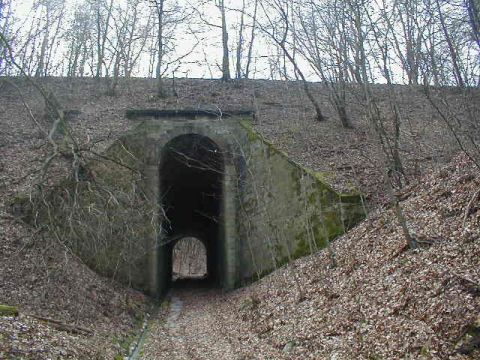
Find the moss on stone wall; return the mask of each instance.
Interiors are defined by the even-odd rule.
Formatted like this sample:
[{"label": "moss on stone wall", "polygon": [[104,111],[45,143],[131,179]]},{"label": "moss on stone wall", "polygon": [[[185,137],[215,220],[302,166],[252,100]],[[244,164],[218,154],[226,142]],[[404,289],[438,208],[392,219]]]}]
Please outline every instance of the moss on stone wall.
[{"label": "moss on stone wall", "polygon": [[[159,274],[149,274],[148,264],[152,250],[148,246],[156,241],[159,210],[156,195],[159,189],[151,189],[157,182],[148,180],[159,176],[156,167],[160,163],[163,146],[178,131],[218,132],[220,138],[227,135],[236,141],[224,148],[232,148],[231,163],[237,166],[231,173],[238,173],[242,178],[240,187],[232,190],[238,197],[224,224],[234,224],[223,246],[233,249],[232,257],[243,259],[236,269],[229,268],[228,272],[239,271],[239,275],[234,274],[236,282],[251,278],[257,274],[263,275],[295,258],[309,254],[314,250],[326,246],[328,241],[341,234],[360,219],[360,196],[353,194],[337,194],[328,183],[334,174],[313,172],[299,165],[256,132],[248,122],[244,120],[238,122],[215,124],[215,130],[209,125],[189,125],[182,129],[176,127],[177,123],[156,123],[149,121],[143,122],[115,142],[102,156],[88,164],[89,177],[79,182],[69,178],[59,183],[51,193],[49,200],[56,214],[45,218],[58,237],[63,239],[93,268],[105,275],[113,276],[140,289],[152,286],[149,279]],[[20,197],[17,202],[19,208],[27,208],[30,200]],[[246,154],[241,163],[234,158]]]},{"label": "moss on stone wall", "polygon": [[[295,162],[256,132],[248,121],[239,122],[246,135],[244,149],[250,161],[246,165],[250,168],[248,177],[242,200],[251,210],[254,203],[257,207],[248,221],[258,225],[248,236],[256,251],[251,255],[243,249],[245,268],[242,269],[243,276],[247,277],[256,272],[265,274],[289,260],[310,254],[313,250],[325,247],[328,242],[341,234],[359,220],[361,197],[357,194],[339,194],[327,183],[334,178],[335,174],[315,172],[305,168]],[[260,264],[258,269],[249,268],[253,263]],[[244,221],[250,214],[243,214],[240,221]],[[271,262],[272,248],[274,252],[275,262]],[[248,260],[249,256],[255,256],[255,261]],[[269,242],[275,242],[272,246]]]},{"label": "moss on stone wall", "polygon": [[3,305],[0,304],[0,316],[6,316],[10,317],[14,316],[18,316],[18,312],[19,313],[17,308],[13,306]]}]

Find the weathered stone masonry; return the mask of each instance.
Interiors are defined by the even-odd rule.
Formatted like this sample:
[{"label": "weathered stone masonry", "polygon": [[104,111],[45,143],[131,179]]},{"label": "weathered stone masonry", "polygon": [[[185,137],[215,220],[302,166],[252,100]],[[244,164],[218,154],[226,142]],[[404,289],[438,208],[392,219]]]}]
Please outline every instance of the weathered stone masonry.
[{"label": "weathered stone masonry", "polygon": [[[354,225],[362,216],[361,198],[357,195],[338,194],[325,183],[320,174],[311,172],[296,164],[266,141],[250,126],[251,118],[243,114],[219,116],[201,112],[194,113],[178,112],[157,112],[153,110],[129,113],[140,123],[122,141],[137,152],[136,156],[142,159],[145,180],[144,185],[154,203],[162,204],[163,197],[161,164],[165,146],[173,140],[182,136],[195,134],[209,139],[217,146],[223,157],[221,213],[219,220],[215,259],[219,285],[229,290],[253,278],[257,278],[294,258],[305,255],[326,246],[327,242]],[[148,292],[158,296],[168,288],[171,267],[171,244],[184,235],[199,235],[190,233],[176,234],[169,239],[159,213],[157,231],[146,239],[148,252],[145,256],[145,262],[148,266]]]},{"label": "weathered stone masonry", "polygon": [[[141,187],[148,203],[144,221],[137,216],[129,226],[137,229],[138,238],[122,245],[114,238],[104,240],[101,247],[81,243],[81,253],[96,270],[107,275],[115,274],[116,278],[155,296],[161,296],[169,287],[171,279],[173,246],[183,237],[194,236],[201,240],[206,247],[208,273],[216,283],[226,289],[231,289],[258,278],[293,259],[306,255],[326,246],[330,240],[345,232],[363,217],[361,196],[353,194],[339,194],[328,186],[322,175],[301,167],[264,139],[251,126],[252,117],[247,113],[225,114],[221,116],[202,111],[180,111],[133,110],[126,113],[133,123],[132,129],[112,145],[107,155],[141,172]],[[98,180],[116,185],[123,180],[129,189],[128,171],[111,170],[106,163],[98,163],[94,168]],[[87,200],[84,207],[88,207],[93,198]],[[88,241],[88,236],[83,236],[81,242]]]}]

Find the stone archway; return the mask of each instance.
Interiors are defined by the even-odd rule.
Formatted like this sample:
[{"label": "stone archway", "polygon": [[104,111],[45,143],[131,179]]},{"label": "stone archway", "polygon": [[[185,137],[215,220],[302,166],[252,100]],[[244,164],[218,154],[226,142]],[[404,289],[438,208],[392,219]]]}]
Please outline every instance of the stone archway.
[{"label": "stone archway", "polygon": [[[357,194],[345,194],[336,192],[316,173],[301,167],[267,142],[239,117],[203,111],[162,110],[148,109],[131,112],[142,121],[111,148],[113,158],[129,164],[142,175],[140,184],[131,189],[141,195],[139,203],[145,202],[145,217],[133,223],[138,235],[138,246],[130,250],[134,262],[120,270],[130,283],[156,297],[162,296],[169,289],[172,275],[172,250],[175,242],[184,237],[191,236],[198,238],[205,244],[208,256],[208,272],[223,289],[231,289],[245,281],[264,274],[291,258],[308,254],[311,248],[324,247],[327,241],[341,234],[363,217],[363,199]],[[121,244],[112,244],[113,249],[121,248]],[[109,180],[113,176],[107,172]]]},{"label": "stone archway", "polygon": [[173,247],[177,241],[187,235],[196,237],[202,240],[206,248],[208,277],[211,282],[221,284],[225,282],[225,210],[224,182],[225,176],[225,160],[219,146],[208,137],[193,133],[177,135],[163,146],[159,170],[160,186],[160,197],[164,213],[161,224],[162,230],[162,239],[159,250],[162,261],[157,262],[165,268],[160,271],[163,275],[161,287],[167,289],[172,277]]}]

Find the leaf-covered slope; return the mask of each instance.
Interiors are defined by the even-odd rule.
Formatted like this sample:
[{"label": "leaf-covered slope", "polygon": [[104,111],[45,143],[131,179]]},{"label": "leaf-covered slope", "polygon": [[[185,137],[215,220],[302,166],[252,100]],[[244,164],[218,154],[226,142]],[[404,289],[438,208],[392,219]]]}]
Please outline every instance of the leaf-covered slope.
[{"label": "leaf-covered slope", "polygon": [[114,358],[113,356],[124,352],[120,344],[137,329],[146,309],[144,296],[136,291],[117,285],[113,281],[101,277],[91,270],[58,241],[53,240],[44,234],[16,221],[7,213],[0,211],[0,304],[15,305],[19,311],[18,317],[0,315],[0,359],[59,359],[63,358],[86,359]]},{"label": "leaf-covered slope", "polygon": [[[460,156],[446,168],[423,178],[421,183],[408,189],[405,196],[409,198],[403,202],[410,227],[422,244],[422,248],[413,251],[405,248],[405,243],[392,211],[386,211],[375,214],[332,244],[337,266],[333,269],[327,252],[323,251],[295,262],[252,285],[233,294],[226,305],[225,314],[244,328],[246,348],[251,347],[253,357],[263,358],[274,351],[275,355],[293,359],[395,359],[400,358],[451,359],[473,359],[479,356],[479,349],[471,346],[474,323],[479,321],[480,309],[480,174],[465,157]],[[231,312],[231,306],[240,311]]]}]

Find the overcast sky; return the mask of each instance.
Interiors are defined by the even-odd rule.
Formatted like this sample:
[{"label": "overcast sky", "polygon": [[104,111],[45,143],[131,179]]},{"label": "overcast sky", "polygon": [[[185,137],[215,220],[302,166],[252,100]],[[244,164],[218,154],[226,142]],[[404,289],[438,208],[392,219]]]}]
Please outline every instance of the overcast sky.
[{"label": "overcast sky", "polygon": [[[216,27],[203,26],[204,34],[198,34],[201,41],[192,53],[182,61],[182,64],[176,72],[176,77],[221,77],[221,72],[219,67],[222,59],[221,40],[221,30]],[[272,53],[261,36],[257,36],[256,45],[252,67],[253,75],[258,78],[268,78],[270,73],[267,55]],[[15,15],[18,19],[17,25],[22,24],[23,31],[26,32],[30,26],[33,14],[32,10],[33,0],[13,0],[13,7]],[[193,44],[197,44],[197,39],[188,33],[185,28],[178,30],[175,39],[176,46],[175,53],[170,54],[172,58],[180,56],[191,51]],[[238,12],[231,11],[227,13],[227,21],[230,27],[229,41],[229,45],[231,49],[231,71],[233,77],[234,71],[234,63],[233,58],[235,54],[234,48],[236,44],[237,34],[235,30],[235,26],[238,21]],[[203,8],[209,20],[215,23],[219,14],[218,9],[213,6]],[[146,76],[148,72],[148,61],[146,55],[139,64],[139,68],[134,75],[141,76]],[[64,0],[68,9],[72,9],[76,3],[82,3],[82,1],[68,0]],[[230,7],[241,6],[241,0],[230,0],[225,3]],[[115,0],[116,4],[124,4],[126,0]],[[66,50],[59,49],[56,53],[60,54],[64,54]],[[181,3],[185,3],[190,0],[177,0]],[[175,3],[175,0],[171,0],[170,3]],[[244,21],[248,22],[249,18]]]}]

